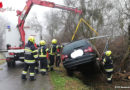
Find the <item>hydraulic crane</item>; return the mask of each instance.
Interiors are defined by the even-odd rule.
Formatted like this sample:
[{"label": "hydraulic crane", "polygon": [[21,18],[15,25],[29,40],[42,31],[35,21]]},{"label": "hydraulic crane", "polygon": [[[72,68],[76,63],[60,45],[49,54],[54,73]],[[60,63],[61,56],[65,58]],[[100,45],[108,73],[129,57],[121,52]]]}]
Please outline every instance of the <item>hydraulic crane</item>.
[{"label": "hydraulic crane", "polygon": [[57,8],[70,11],[74,11],[73,12],[81,14],[82,12],[83,11],[76,9],[78,8],[73,8],[61,5],[55,4],[55,3],[42,0],[28,0],[26,3],[26,5],[23,10],[24,11],[21,11],[17,10],[18,21],[18,25],[17,25],[19,30],[22,44],[21,47],[17,47],[13,48],[9,47],[9,49],[20,49],[24,48],[25,44],[25,36],[24,27],[23,29],[25,21],[28,14],[30,10],[33,5],[34,4],[43,6],[53,8]]},{"label": "hydraulic crane", "polygon": [[26,36],[24,29],[24,24],[27,16],[31,8],[34,4],[43,6],[53,8],[58,8],[63,10],[72,11],[76,13],[77,15],[77,13],[81,14],[82,12],[82,10],[79,10],[76,8],[69,7],[61,5],[55,4],[55,3],[42,0],[27,0],[26,4],[23,10],[24,11],[17,10],[18,21],[18,25],[17,25],[20,35],[21,38],[20,39],[22,43],[21,43],[20,47],[11,47],[11,45],[7,45],[7,50],[8,54],[7,52],[6,57],[7,65],[10,66],[15,66],[15,61],[20,60],[20,61],[24,61],[24,55],[25,39],[25,34]]}]

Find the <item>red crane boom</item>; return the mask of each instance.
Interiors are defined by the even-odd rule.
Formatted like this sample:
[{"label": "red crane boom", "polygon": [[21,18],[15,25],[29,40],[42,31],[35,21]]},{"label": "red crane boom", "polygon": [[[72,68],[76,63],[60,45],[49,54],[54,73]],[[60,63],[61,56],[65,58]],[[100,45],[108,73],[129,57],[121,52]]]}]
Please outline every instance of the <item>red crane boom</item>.
[{"label": "red crane boom", "polygon": [[70,11],[74,11],[73,12],[81,14],[82,12],[82,10],[78,10],[77,8],[73,8],[61,5],[55,4],[55,3],[42,0],[28,0],[26,3],[26,5],[23,10],[22,12],[18,10],[17,9],[18,22],[18,26],[17,24],[20,33],[21,39],[22,44],[21,47],[13,48],[10,47],[10,49],[21,49],[25,47],[25,37],[24,26],[25,20],[33,4],[44,6],[53,8],[57,8]]}]

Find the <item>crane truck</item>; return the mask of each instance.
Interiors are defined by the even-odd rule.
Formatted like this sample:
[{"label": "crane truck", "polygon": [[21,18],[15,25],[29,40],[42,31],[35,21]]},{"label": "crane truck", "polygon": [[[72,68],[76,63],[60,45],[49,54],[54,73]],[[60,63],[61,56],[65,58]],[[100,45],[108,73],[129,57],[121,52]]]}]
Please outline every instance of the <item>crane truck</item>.
[{"label": "crane truck", "polygon": [[26,32],[24,30],[24,24],[27,16],[31,8],[34,4],[43,6],[52,8],[56,8],[69,11],[73,11],[73,12],[81,14],[82,12],[82,10],[79,10],[76,8],[69,7],[61,5],[56,4],[53,2],[51,2],[43,0],[27,0],[26,4],[23,10],[24,11],[17,10],[18,22],[17,26],[19,34],[20,34],[20,40],[21,44],[20,42],[19,46],[15,47],[13,47],[9,44],[6,45],[7,47],[6,60],[8,67],[15,66],[15,62],[18,61],[22,61],[23,63],[24,59],[24,50],[25,44]]}]

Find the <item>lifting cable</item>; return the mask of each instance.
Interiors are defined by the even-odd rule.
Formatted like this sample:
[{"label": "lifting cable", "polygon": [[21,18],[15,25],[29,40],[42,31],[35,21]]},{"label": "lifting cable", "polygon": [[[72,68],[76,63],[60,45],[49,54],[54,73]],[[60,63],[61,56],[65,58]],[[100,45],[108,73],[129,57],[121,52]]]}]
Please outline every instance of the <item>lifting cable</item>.
[{"label": "lifting cable", "polygon": [[73,41],[75,36],[77,32],[81,22],[84,22],[90,29],[91,30],[97,35],[95,36],[98,36],[98,32],[95,32],[97,31],[93,28],[92,28],[90,24],[86,22],[82,17],[79,21],[74,33],[72,37],[71,41]]},{"label": "lifting cable", "polygon": [[97,31],[93,28],[92,27],[89,23],[86,23],[88,22],[84,20],[86,19],[81,18],[80,19],[77,26],[76,27],[75,31],[72,37],[71,42],[74,40],[76,34],[81,23],[82,22],[86,24],[90,29],[91,30],[95,33],[97,37],[93,37],[88,39],[88,40],[100,38],[107,37],[107,41],[105,45],[105,47],[102,53],[102,54],[100,54],[95,45],[93,45],[99,57],[102,57],[103,54],[107,49],[108,51],[109,44],[109,40],[111,35],[99,36],[97,35],[99,35]]}]

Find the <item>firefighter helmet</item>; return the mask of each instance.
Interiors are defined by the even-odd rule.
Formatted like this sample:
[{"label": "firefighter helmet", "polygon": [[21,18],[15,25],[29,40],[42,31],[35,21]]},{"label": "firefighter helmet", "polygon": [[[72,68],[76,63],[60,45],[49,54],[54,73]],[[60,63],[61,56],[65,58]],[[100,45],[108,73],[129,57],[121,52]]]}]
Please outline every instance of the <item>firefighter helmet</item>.
[{"label": "firefighter helmet", "polygon": [[57,40],[55,39],[53,39],[52,42],[52,44],[57,44]]},{"label": "firefighter helmet", "polygon": [[46,41],[45,40],[41,40],[40,43],[40,45],[45,45],[46,43]]},{"label": "firefighter helmet", "polygon": [[113,53],[109,50],[105,52],[106,57],[107,56],[109,56]]},{"label": "firefighter helmet", "polygon": [[28,41],[33,42],[31,43],[35,43],[35,38],[33,36],[29,36]]}]

